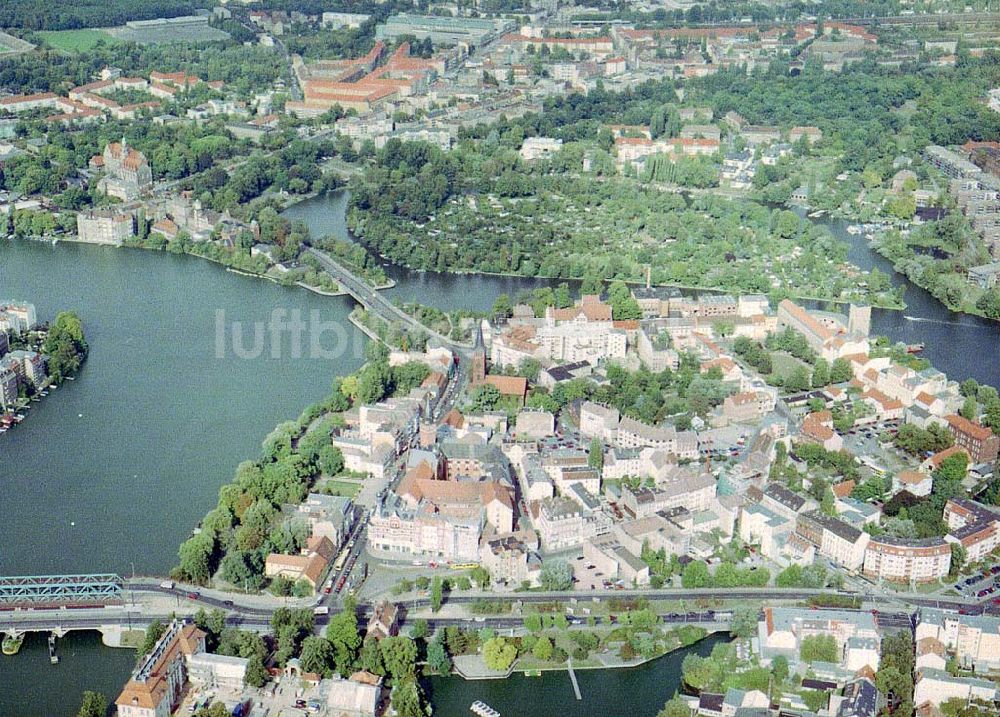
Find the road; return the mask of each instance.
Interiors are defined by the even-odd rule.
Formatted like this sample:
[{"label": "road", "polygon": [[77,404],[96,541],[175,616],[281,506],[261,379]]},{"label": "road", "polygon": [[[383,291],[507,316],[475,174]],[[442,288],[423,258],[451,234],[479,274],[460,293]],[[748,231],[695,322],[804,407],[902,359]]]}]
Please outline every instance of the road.
[{"label": "road", "polygon": [[[190,593],[183,587],[166,588],[143,581],[128,584],[131,590],[160,593],[182,597],[181,604],[190,607],[187,611],[179,609],[167,613],[161,611],[144,613],[115,608],[88,610],[58,610],[6,612],[0,620],[0,631],[57,631],[115,626],[140,628],[155,620],[168,620],[171,614],[193,614],[199,608],[219,608],[227,611],[227,624],[267,632],[275,607],[251,607],[205,595]],[[830,595],[830,590],[816,590],[765,588],[681,590],[677,589],[516,593],[505,595],[490,593],[452,593],[447,596],[445,604],[462,605],[485,599],[534,603],[575,600],[579,603],[588,603],[593,598],[600,600],[643,599],[653,601],[699,600],[758,601],[767,600],[802,601],[818,595]],[[891,598],[850,593],[841,593],[846,596],[860,597],[871,604],[888,604],[904,602],[913,607],[925,606],[953,610],[978,611],[978,607],[967,601],[946,601],[920,596],[898,596]],[[509,615],[480,616],[472,615],[460,617],[433,616],[429,619],[438,624],[480,626],[517,627],[523,618]],[[912,623],[907,613],[887,610],[876,613],[885,627],[898,629]],[[660,617],[669,622],[696,622],[716,613],[711,611],[678,613],[663,609]],[[406,613],[429,609],[430,601],[427,597],[398,601]],[[317,615],[316,624],[320,629],[327,624],[330,615]],[[371,614],[372,604],[359,604],[358,610],[361,615]],[[332,595],[320,599],[332,608],[336,606]]]}]

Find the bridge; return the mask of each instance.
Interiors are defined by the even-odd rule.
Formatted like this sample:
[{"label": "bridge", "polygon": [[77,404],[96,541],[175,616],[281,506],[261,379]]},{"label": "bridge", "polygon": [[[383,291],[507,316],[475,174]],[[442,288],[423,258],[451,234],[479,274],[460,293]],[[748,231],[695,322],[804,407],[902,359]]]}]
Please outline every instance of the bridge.
[{"label": "bridge", "polygon": [[0,610],[10,610],[18,608],[38,608],[66,606],[70,607],[115,604],[123,604],[123,579],[116,574],[87,574],[89,575],[26,576],[0,577]]},{"label": "bridge", "polygon": [[443,345],[461,354],[467,354],[473,346],[455,341],[425,326],[413,317],[407,314],[379,293],[365,281],[354,274],[323,251],[311,247],[306,251],[316,259],[325,271],[337,281],[341,288],[365,308],[374,313],[387,322],[400,324],[409,330],[422,332],[434,338]]}]

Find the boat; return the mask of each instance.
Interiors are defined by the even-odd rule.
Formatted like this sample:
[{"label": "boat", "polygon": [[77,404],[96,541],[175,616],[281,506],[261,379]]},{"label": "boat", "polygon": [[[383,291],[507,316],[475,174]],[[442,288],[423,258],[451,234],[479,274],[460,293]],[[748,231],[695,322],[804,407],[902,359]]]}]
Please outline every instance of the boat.
[{"label": "boat", "polygon": [[23,643],[25,635],[22,633],[21,635],[13,636],[8,635],[3,638],[2,645],[2,654],[10,656],[18,653]]},{"label": "boat", "polygon": [[486,704],[485,702],[478,700],[471,705],[470,710],[479,717],[500,717],[500,712]]},{"label": "boat", "polygon": [[915,344],[910,344],[906,346],[907,353],[914,354],[922,352],[925,348],[925,343],[917,343]]},{"label": "boat", "polygon": [[537,669],[524,670],[524,677],[540,677],[542,674],[542,670]]},{"label": "boat", "polygon": [[59,658],[55,651],[56,641],[56,637],[54,633],[50,633],[48,639],[48,647],[50,662],[52,664],[58,664]]}]

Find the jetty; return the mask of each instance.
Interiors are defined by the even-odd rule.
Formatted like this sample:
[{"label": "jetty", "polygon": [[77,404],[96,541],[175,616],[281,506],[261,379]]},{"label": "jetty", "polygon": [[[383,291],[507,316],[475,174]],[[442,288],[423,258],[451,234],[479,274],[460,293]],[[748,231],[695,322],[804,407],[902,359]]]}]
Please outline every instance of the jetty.
[{"label": "jetty", "polygon": [[579,687],[578,683],[572,663],[572,657],[567,660],[568,671],[572,684],[576,699],[578,700],[582,700],[582,696]]}]

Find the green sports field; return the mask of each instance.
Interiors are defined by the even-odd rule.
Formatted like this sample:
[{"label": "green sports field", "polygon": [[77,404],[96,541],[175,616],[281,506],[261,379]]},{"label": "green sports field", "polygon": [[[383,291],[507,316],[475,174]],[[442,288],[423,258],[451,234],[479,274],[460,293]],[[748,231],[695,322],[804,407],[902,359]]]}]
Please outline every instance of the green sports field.
[{"label": "green sports field", "polygon": [[114,38],[101,30],[93,29],[79,29],[80,30],[44,31],[38,33],[52,48],[63,52],[86,51],[92,49],[101,40],[108,44],[115,42]]}]

